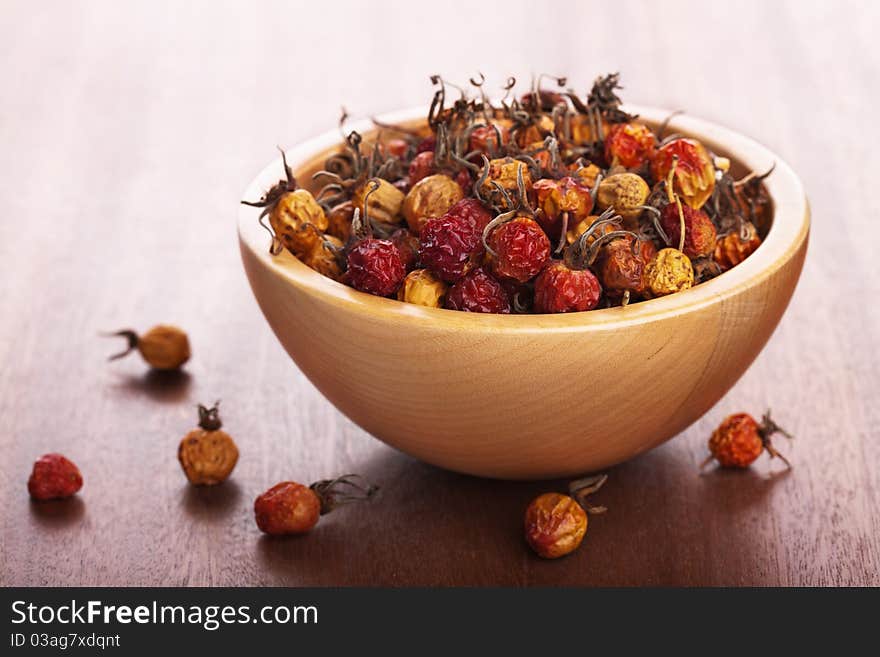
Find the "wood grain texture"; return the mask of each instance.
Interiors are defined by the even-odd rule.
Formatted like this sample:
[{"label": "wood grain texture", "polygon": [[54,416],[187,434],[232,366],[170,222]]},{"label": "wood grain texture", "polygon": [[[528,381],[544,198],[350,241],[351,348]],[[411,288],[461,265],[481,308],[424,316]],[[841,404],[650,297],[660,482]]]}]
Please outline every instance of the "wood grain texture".
[{"label": "wood grain texture", "polygon": [[[448,3],[446,12],[407,17],[395,3],[273,4],[5,2],[0,23],[0,269],[0,583],[131,585],[561,584],[824,585],[880,584],[880,374],[877,247],[867,235],[880,209],[874,182],[880,171],[874,124],[880,56],[874,33],[880,10],[872,3],[579,3],[535,12],[533,3]],[[813,208],[813,235],[801,283],[776,333],[746,375],[707,415],[668,444],[612,470],[597,500],[611,510],[592,521],[584,546],[570,558],[550,563],[536,560],[521,542],[521,513],[532,496],[564,482],[500,483],[448,473],[416,462],[380,444],[339,415],[296,369],[270,331],[250,295],[237,251],[233,221],[241,191],[278,144],[286,147],[333,126],[341,103],[362,116],[424,101],[430,72],[464,80],[478,69],[495,81],[510,73],[563,72],[581,89],[603,71],[620,69],[633,102],[681,108],[754,137],[787,159],[805,183]],[[309,538],[278,541],[259,536],[250,509],[255,495],[282,478],[308,481],[348,471],[359,471],[384,487],[370,508],[348,508],[326,518]],[[727,412],[769,406],[798,439],[784,446],[796,467],[789,473],[764,459],[748,472],[697,475],[709,431]],[[242,456],[230,483],[212,490],[190,489],[175,462],[176,443],[195,422],[195,403],[220,398]],[[97,337],[98,330],[176,322],[190,330],[194,358],[181,378],[148,375],[136,358],[111,365],[103,360],[120,345]],[[61,450],[80,465],[86,480],[80,497],[67,503],[32,505],[24,484],[37,455]],[[488,25],[514,47],[485,43]]]}]

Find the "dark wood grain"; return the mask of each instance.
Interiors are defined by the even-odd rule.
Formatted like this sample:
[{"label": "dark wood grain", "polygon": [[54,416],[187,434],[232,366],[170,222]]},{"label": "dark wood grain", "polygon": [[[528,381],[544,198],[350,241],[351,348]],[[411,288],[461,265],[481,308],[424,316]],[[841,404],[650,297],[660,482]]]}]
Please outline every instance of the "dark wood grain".
[{"label": "dark wood grain", "polygon": [[[880,585],[880,350],[880,288],[873,233],[880,207],[875,183],[880,173],[875,124],[880,58],[874,30],[880,15],[873,3],[581,3],[537,10],[535,3],[469,3],[408,18],[401,8],[380,2],[259,5],[5,2],[0,23],[0,269],[0,582],[5,585],[439,585],[676,584],[699,585]],[[274,150],[334,126],[341,103],[360,116],[415,104],[428,97],[430,72],[464,80],[479,69],[496,82],[509,73],[564,72],[581,89],[603,71],[620,69],[632,101],[679,108],[750,134],[784,156],[803,177],[815,213],[812,242],[801,284],[779,329],[753,367],[715,409],[669,444],[613,470],[598,499],[610,512],[593,519],[583,549],[567,559],[542,563],[521,541],[521,513],[532,496],[565,482],[505,483],[459,476],[423,465],[380,444],[337,413],[300,374],[276,342],[252,299],[239,261],[234,226],[240,191]],[[371,506],[344,509],[326,518],[308,538],[273,541],[258,534],[251,513],[254,496],[280,479],[309,480],[358,471],[383,485]],[[783,446],[795,465],[790,473],[764,459],[748,472],[697,474],[708,433],[726,413],[743,409],[759,413],[768,405],[798,439]],[[218,399],[243,455],[231,481],[214,490],[188,488],[175,459],[178,439],[195,424],[195,403]],[[104,359],[121,345],[97,336],[100,330],[176,322],[191,334],[194,356],[184,375],[170,378],[148,373],[136,357],[109,365]],[[62,451],[79,464],[87,482],[76,500],[40,505],[29,502],[24,486],[32,461],[46,451]],[[504,35],[504,44],[486,42],[489,34]]]}]

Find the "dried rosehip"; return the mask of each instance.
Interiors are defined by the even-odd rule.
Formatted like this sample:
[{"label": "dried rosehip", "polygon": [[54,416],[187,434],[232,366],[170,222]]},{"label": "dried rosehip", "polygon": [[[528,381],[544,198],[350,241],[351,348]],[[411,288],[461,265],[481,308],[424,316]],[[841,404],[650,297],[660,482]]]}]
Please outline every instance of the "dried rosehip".
[{"label": "dried rosehip", "polygon": [[571,482],[569,486],[569,495],[557,493],[545,493],[534,499],[526,509],[524,527],[526,541],[535,553],[544,558],[556,558],[569,554],[579,547],[587,531],[588,521],[587,512],[596,514],[606,512],[605,507],[589,505],[586,498],[601,488],[607,480],[607,474],[587,477]]},{"label": "dried rosehip", "polygon": [[549,239],[539,224],[532,218],[520,214],[493,228],[490,223],[485,232],[487,244],[492,256],[492,270],[495,275],[502,278],[510,278],[523,283],[540,273],[550,259],[551,247]]},{"label": "dried rosehip", "polygon": [[[566,242],[571,245],[578,240],[578,238],[591,228],[600,217],[596,215],[590,215],[567,230],[566,235]],[[597,228],[588,239],[588,244],[592,243],[593,240],[607,233],[619,229],[619,226],[609,223],[607,223]]]},{"label": "dried rosehip", "polygon": [[359,209],[362,215],[367,215],[376,221],[388,224],[396,223],[404,201],[404,193],[391,183],[383,179],[372,178],[356,189],[352,197],[352,202],[355,208]]},{"label": "dried rosehip", "polygon": [[572,173],[571,175],[583,185],[591,189],[595,186],[598,178],[602,171],[598,166],[592,163],[585,165],[575,162],[569,168]]},{"label": "dried rosehip", "polygon": [[339,282],[343,276],[342,263],[344,259],[342,255],[343,247],[342,241],[326,233],[321,240],[303,259],[303,263],[317,272]]},{"label": "dried rosehip", "polygon": [[528,544],[536,554],[544,558],[552,559],[567,555],[579,547],[586,532],[588,521],[587,514],[575,500],[567,495],[556,493],[545,493],[534,499],[527,508],[525,514],[525,536]]},{"label": "dried rosehip", "polygon": [[216,485],[226,480],[236,465],[239,455],[236,444],[228,434],[221,430],[222,424],[219,416],[218,401],[213,407],[208,408],[200,404],[198,408],[199,416],[199,428],[191,431],[181,440],[178,450],[178,460],[189,482],[194,485]]},{"label": "dried rosehip", "polygon": [[406,302],[428,307],[439,308],[443,307],[448,288],[447,284],[428,269],[415,269],[408,274],[398,292],[398,299]]},{"label": "dried rosehip", "polygon": [[411,231],[418,234],[429,219],[442,216],[454,205],[464,197],[461,186],[448,176],[444,174],[434,174],[422,179],[412,187],[406,196],[403,205],[403,213]]},{"label": "dried rosehip", "polygon": [[403,265],[408,272],[413,270],[418,263],[419,245],[419,239],[405,228],[401,228],[396,230],[390,235],[389,240],[397,246]]},{"label": "dried rosehip", "polygon": [[319,243],[322,231],[327,230],[328,222],[323,209],[317,202],[311,193],[304,189],[297,189],[282,195],[269,211],[269,221],[276,239],[295,256],[301,257],[309,252]]},{"label": "dried rosehip", "polygon": [[379,488],[366,484],[356,475],[345,475],[336,479],[316,482],[309,487],[290,481],[277,484],[259,496],[254,503],[255,522],[260,530],[271,535],[296,535],[308,533],[317,523],[320,517],[345,504],[356,501],[370,499]]},{"label": "dried rosehip", "polygon": [[490,275],[482,268],[477,268],[472,270],[452,286],[448,291],[445,305],[446,309],[485,313],[507,314],[511,312],[510,300],[507,293],[497,280]]},{"label": "dried rosehip", "polygon": [[333,207],[327,214],[328,225],[326,231],[326,233],[344,242],[349,239],[351,232],[351,227],[354,211],[354,205],[348,200]]},{"label": "dried rosehip", "polygon": [[509,129],[505,122],[498,121],[490,125],[485,125],[478,127],[471,131],[469,138],[469,152],[475,151],[483,153],[492,154],[498,151],[500,147],[507,144],[510,138]]},{"label": "dried rosehip", "polygon": [[708,446],[711,454],[701,467],[705,466],[714,459],[723,467],[745,468],[752,464],[765,449],[772,457],[779,457],[787,466],[791,467],[789,461],[773,447],[770,438],[773,433],[781,433],[789,438],[793,437],[780,427],[771,419],[769,410],[762,418],[762,423],[758,424],[753,417],[745,413],[740,413],[728,416],[715,430],[709,440]]},{"label": "dried rosehip", "polygon": [[422,263],[433,271],[446,282],[453,283],[460,279],[469,270],[479,265],[484,252],[481,234],[492,218],[489,212],[478,200],[471,198],[461,200],[442,216],[428,221],[421,231],[419,251]]},{"label": "dried rosehip", "polygon": [[673,248],[664,248],[658,252],[645,268],[645,288],[644,293],[648,298],[663,296],[682,291],[693,286],[694,282],[694,272],[690,259],[683,253]]},{"label": "dried rosehip", "polygon": [[627,221],[630,228],[635,228],[635,222],[642,211],[642,207],[650,193],[650,189],[644,179],[634,173],[627,172],[612,175],[604,179],[599,183],[596,201],[598,207],[603,209],[613,208],[623,219]]},{"label": "dried rosehip", "polygon": [[406,270],[397,247],[392,241],[372,238],[367,238],[356,243],[349,251],[347,255],[347,282],[357,290],[379,296],[388,296],[395,293],[406,275]]},{"label": "dried rosehip", "polygon": [[409,185],[414,185],[423,179],[434,173],[434,151],[425,151],[416,155],[411,162],[408,171]]},{"label": "dried rosehip", "polygon": [[661,212],[660,223],[671,244],[678,247],[680,244],[682,219],[685,227],[685,237],[682,250],[688,257],[693,258],[710,255],[714,251],[716,243],[716,230],[714,225],[707,215],[700,210],[694,209],[687,205],[673,202],[666,205]]},{"label": "dried rosehip", "polygon": [[[508,207],[507,199],[517,199],[531,190],[532,181],[528,166],[523,162],[509,157],[490,160],[484,172],[479,190],[481,198],[498,207]],[[507,194],[507,198],[503,194]]]},{"label": "dried rosehip", "polygon": [[516,127],[512,130],[514,140],[520,148],[525,148],[532,143],[542,141],[545,137],[554,133],[555,125],[550,116],[544,115],[540,115],[533,120],[530,124]]},{"label": "dried rosehip", "polygon": [[561,261],[553,261],[544,268],[535,281],[534,294],[534,311],[538,313],[552,313],[577,312],[591,310],[597,306],[602,293],[602,288],[596,276],[588,269],[573,269]]},{"label": "dried rosehip", "polygon": [[653,157],[656,145],[656,138],[652,130],[640,122],[628,122],[613,126],[606,137],[605,144],[605,158],[609,167],[622,166],[628,169],[635,169],[650,161]]},{"label": "dried rosehip", "polygon": [[171,370],[178,369],[189,360],[191,354],[187,334],[180,328],[170,325],[157,325],[141,336],[132,330],[127,329],[111,333],[106,335],[125,337],[128,341],[128,348],[124,351],[110,357],[110,361],[125,357],[136,348],[146,363],[156,370]]},{"label": "dried rosehip", "polygon": [[405,140],[398,138],[393,138],[384,143],[384,149],[387,154],[393,157],[399,158],[403,158],[406,154],[409,148],[409,144]]},{"label": "dried rosehip", "polygon": [[576,114],[571,119],[570,123],[571,139],[574,144],[580,146],[589,145],[602,140],[610,131],[613,126],[603,118],[600,123],[599,131],[595,130],[595,125],[592,117],[586,114]]},{"label": "dried rosehip", "polygon": [[761,240],[753,224],[746,222],[740,231],[735,231],[719,238],[716,243],[714,251],[714,260],[724,271],[739,264],[755,251],[761,245]]},{"label": "dried rosehip", "polygon": [[56,453],[50,453],[42,456],[34,463],[32,472],[28,480],[28,492],[33,499],[41,501],[55,499],[61,499],[73,496],[83,486],[83,479],[77,466],[65,457]]},{"label": "dried rosehip", "polygon": [[654,155],[651,166],[655,181],[666,180],[674,165],[673,188],[691,208],[698,209],[710,198],[715,186],[715,169],[709,153],[701,143],[692,139],[678,138],[661,145]]},{"label": "dried rosehip", "polygon": [[[533,186],[539,209],[535,218],[553,242],[560,238],[564,223],[570,225],[575,222],[580,222],[588,217],[593,205],[593,200],[589,189],[570,176],[558,180],[550,179],[542,179],[535,182]],[[563,220],[566,212],[569,216]]]},{"label": "dried rosehip", "polygon": [[416,148],[416,153],[418,154],[429,151],[436,151],[436,135],[430,135],[421,140],[418,144]]},{"label": "dried rosehip", "polygon": [[643,294],[646,288],[645,270],[647,265],[656,255],[656,249],[650,240],[638,240],[638,245],[634,244],[635,238],[629,234],[615,239],[607,243],[600,249],[596,265],[596,271],[604,289],[612,297],[623,295],[626,302],[629,298],[628,293]]}]

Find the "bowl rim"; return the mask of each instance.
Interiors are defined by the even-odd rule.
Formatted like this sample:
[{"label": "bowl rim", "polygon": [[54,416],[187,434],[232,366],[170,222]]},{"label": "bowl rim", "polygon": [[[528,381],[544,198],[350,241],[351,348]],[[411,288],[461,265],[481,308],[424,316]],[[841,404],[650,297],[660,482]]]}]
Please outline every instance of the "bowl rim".
[{"label": "bowl rim", "polygon": [[[808,237],[810,222],[809,204],[800,180],[788,164],[769,149],[752,139],[722,126],[684,114],[677,114],[669,121],[668,130],[698,139],[710,149],[723,152],[753,171],[767,171],[775,162],[775,170],[764,182],[774,205],[774,215],[770,230],[759,248],[743,262],[719,276],[682,292],[629,305],[581,312],[552,314],[484,314],[425,307],[363,293],[316,272],[285,251],[276,257],[269,254],[269,236],[256,220],[260,210],[240,204],[238,219],[238,235],[243,258],[248,253],[272,273],[307,294],[368,319],[424,323],[458,330],[518,332],[579,331],[606,330],[682,314],[719,302],[761,283],[787,263]],[[331,130],[286,150],[288,163],[294,171],[341,141],[339,130]],[[241,198],[257,199],[284,175],[280,154],[250,182]],[[426,117],[427,108],[420,106],[384,114],[376,118],[387,123],[404,123]],[[627,103],[624,109],[649,122],[660,123],[673,113],[668,110]],[[376,129],[369,118],[350,123],[347,128],[367,135]]]}]

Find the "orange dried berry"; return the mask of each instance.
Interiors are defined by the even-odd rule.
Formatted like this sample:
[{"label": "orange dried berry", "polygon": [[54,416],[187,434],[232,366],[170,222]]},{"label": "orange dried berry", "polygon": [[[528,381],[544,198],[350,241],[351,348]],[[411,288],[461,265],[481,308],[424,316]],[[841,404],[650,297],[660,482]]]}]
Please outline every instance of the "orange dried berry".
[{"label": "orange dried berry", "polygon": [[[551,179],[542,179],[535,182],[533,187],[539,210],[536,217],[541,226],[552,240],[559,240],[563,223],[570,225],[575,222],[580,222],[588,217],[593,205],[593,200],[589,189],[572,177],[565,177],[559,180]],[[569,214],[563,222],[564,213]]]},{"label": "orange dried berry", "polygon": [[493,153],[497,152],[501,146],[508,144],[510,138],[509,129],[510,120],[504,120],[492,121],[492,124],[479,126],[470,132],[469,139],[469,152]]},{"label": "orange dried berry", "polygon": [[665,248],[657,252],[645,268],[645,288],[642,293],[649,298],[664,296],[685,290],[694,285],[694,271],[690,259],[683,253],[673,248]]},{"label": "orange dried berry", "polygon": [[351,233],[351,227],[354,211],[354,205],[348,200],[333,207],[327,214],[328,225],[326,231],[326,233],[344,242],[347,241]]},{"label": "orange dried berry", "polygon": [[345,475],[335,479],[318,481],[307,487],[296,482],[288,481],[277,484],[259,496],[255,501],[254,508],[256,524],[261,531],[271,535],[296,535],[308,533],[317,523],[320,517],[343,505],[356,501],[370,499],[377,491],[379,487],[367,484],[357,475]]},{"label": "orange dried berry", "polygon": [[625,301],[629,300],[629,293],[640,295],[644,293],[647,286],[645,271],[648,264],[656,254],[656,248],[650,240],[638,240],[639,244],[634,244],[635,238],[629,234],[609,242],[600,250],[596,268],[596,273],[603,287],[610,296],[625,295]]},{"label": "orange dried berry", "polygon": [[412,233],[419,234],[423,226],[431,219],[442,216],[453,206],[464,197],[464,193],[460,185],[450,177],[444,174],[435,174],[423,178],[410,189],[403,202],[403,214]]},{"label": "orange dried berry", "polygon": [[595,130],[593,118],[586,114],[577,114],[571,118],[570,125],[570,131],[572,142],[576,145],[582,146],[594,143],[600,140],[612,130],[613,126],[604,119],[601,120],[601,134]]},{"label": "orange dried berry", "polygon": [[503,208],[506,204],[506,200],[498,187],[504,190],[510,198],[515,199],[520,195],[520,179],[526,194],[532,187],[532,179],[527,165],[523,162],[510,157],[488,160],[488,171],[484,170],[485,178],[480,186],[480,196],[494,205]]},{"label": "orange dried berry", "polygon": [[269,211],[269,222],[277,240],[295,256],[302,257],[308,253],[320,242],[321,234],[329,225],[323,209],[317,202],[312,194],[304,189],[297,189],[282,195]]},{"label": "orange dried berry", "polygon": [[343,274],[341,254],[344,246],[341,240],[326,233],[322,238],[303,259],[303,263],[312,269],[325,276],[338,281],[342,278]]},{"label": "orange dried berry", "polygon": [[651,191],[644,179],[634,173],[627,172],[612,175],[604,179],[599,183],[596,200],[597,206],[601,209],[611,208],[632,226],[642,212],[642,207]]},{"label": "orange dried berry", "polygon": [[398,300],[428,307],[439,308],[443,307],[448,289],[448,285],[427,269],[415,269],[408,274],[398,292]]},{"label": "orange dried berry", "polygon": [[194,485],[216,485],[226,480],[236,465],[239,455],[236,444],[228,434],[222,430],[217,401],[213,407],[198,406],[199,416],[199,428],[191,431],[181,440],[178,450],[178,460],[189,482]]},{"label": "orange dried berry", "polygon": [[661,145],[657,150],[652,160],[651,167],[655,180],[666,180],[670,172],[675,166],[674,173],[673,188],[691,208],[698,209],[703,206],[713,193],[715,184],[715,169],[712,159],[704,146],[698,141],[686,138],[678,138]]},{"label": "orange dried berry", "polygon": [[583,166],[574,162],[569,168],[572,172],[572,176],[576,178],[582,184],[591,189],[595,186],[597,180],[602,171],[597,165],[591,163]]},{"label": "orange dried berry", "polygon": [[716,243],[714,251],[714,260],[724,271],[739,264],[755,251],[761,245],[761,240],[753,224],[746,222],[740,231],[735,231],[719,238]]},{"label": "orange dried berry", "polygon": [[[368,216],[375,221],[390,224],[396,223],[404,201],[404,193],[387,180],[376,178],[371,178],[357,188],[354,193],[351,200],[354,207],[359,209],[362,216]],[[369,207],[365,208],[365,201]]]},{"label": "orange dried berry", "polygon": [[[567,230],[566,235],[566,240],[568,244],[573,244],[586,232],[593,226],[596,221],[601,218],[597,215],[590,215]],[[595,239],[620,228],[612,223],[607,223],[598,226],[588,238],[586,244],[590,245]]]},{"label": "orange dried berry", "polygon": [[606,509],[602,507],[593,507],[586,503],[586,497],[600,489],[607,479],[607,475],[599,475],[572,482],[569,487],[570,496],[554,492],[540,495],[531,502],[525,511],[524,528],[526,541],[535,553],[544,558],[551,559],[562,557],[576,550],[580,545],[586,533],[588,525],[587,510],[591,513],[603,513]]},{"label": "orange dried berry", "polygon": [[142,335],[138,335],[135,331],[128,329],[115,332],[105,335],[123,337],[128,340],[128,348],[124,351],[110,357],[110,360],[120,359],[137,349],[146,363],[156,370],[174,370],[179,368],[189,360],[191,353],[187,334],[181,329],[172,325],[157,325]]},{"label": "orange dried berry", "polygon": [[605,157],[609,167],[622,166],[628,169],[636,169],[652,159],[656,145],[656,138],[652,130],[642,123],[636,122],[627,122],[629,123],[618,124],[611,128],[605,140]]},{"label": "orange dried berry", "polygon": [[790,462],[775,449],[770,440],[772,433],[781,433],[789,438],[793,437],[771,420],[769,409],[764,415],[760,425],[750,414],[740,413],[728,416],[713,433],[708,442],[710,455],[701,467],[715,460],[723,467],[747,468],[760,456],[765,449],[772,457],[778,457],[790,468]]}]

